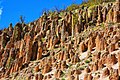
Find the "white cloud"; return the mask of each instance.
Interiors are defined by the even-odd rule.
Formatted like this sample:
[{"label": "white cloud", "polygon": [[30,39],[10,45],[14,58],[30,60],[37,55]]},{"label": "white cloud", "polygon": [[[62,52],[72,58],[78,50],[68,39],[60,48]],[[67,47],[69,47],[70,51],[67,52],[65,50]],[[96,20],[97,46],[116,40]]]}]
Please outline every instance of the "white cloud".
[{"label": "white cloud", "polygon": [[0,17],[2,14],[2,9],[4,8],[0,8]]},{"label": "white cloud", "polygon": [[0,8],[0,18],[1,20],[2,11],[3,13],[3,8]]},{"label": "white cloud", "polygon": [[0,18],[1,20],[2,11],[3,13],[3,8],[1,6],[2,0],[0,0]]},{"label": "white cloud", "polygon": [[3,0],[0,0],[0,19],[3,11],[2,5],[1,7],[2,1]]}]

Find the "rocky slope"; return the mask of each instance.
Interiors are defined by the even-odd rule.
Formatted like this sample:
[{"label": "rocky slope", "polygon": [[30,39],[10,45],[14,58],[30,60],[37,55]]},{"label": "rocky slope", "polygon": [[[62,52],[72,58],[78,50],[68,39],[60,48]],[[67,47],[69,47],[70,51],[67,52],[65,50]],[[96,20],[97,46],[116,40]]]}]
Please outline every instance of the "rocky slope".
[{"label": "rocky slope", "polygon": [[37,20],[28,24],[22,23],[17,23],[13,29],[12,24],[7,28],[3,30],[0,31],[0,79],[3,80],[119,80],[120,70],[120,0],[116,0],[115,2],[104,3],[99,5],[95,5],[88,7],[86,7],[82,6],[81,8],[73,10],[74,11],[65,12],[67,11],[56,12],[49,14],[45,13]]}]

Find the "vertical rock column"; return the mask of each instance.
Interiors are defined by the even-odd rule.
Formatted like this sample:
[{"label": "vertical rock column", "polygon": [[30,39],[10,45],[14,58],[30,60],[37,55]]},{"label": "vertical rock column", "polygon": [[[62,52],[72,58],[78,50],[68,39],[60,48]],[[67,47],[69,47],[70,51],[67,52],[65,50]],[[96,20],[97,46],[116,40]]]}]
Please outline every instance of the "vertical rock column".
[{"label": "vertical rock column", "polygon": [[32,54],[32,40],[30,34],[31,33],[29,33],[25,35],[24,39],[26,43],[25,47],[26,47],[25,51],[26,53],[26,57],[25,62],[29,62],[31,60]]},{"label": "vertical rock column", "polygon": [[79,30],[80,33],[82,29],[83,31],[83,26],[82,19],[83,21],[82,12],[80,9],[79,13],[78,17],[79,16],[78,20],[80,29]]},{"label": "vertical rock column", "polygon": [[101,6],[99,6],[98,9],[98,16],[97,25],[99,25],[102,21],[102,17]]},{"label": "vertical rock column", "polygon": [[[70,10],[68,17],[67,22],[68,20],[68,25],[67,30],[70,36],[72,34],[71,29],[72,31],[71,23],[72,25],[72,12]],[[68,29],[68,27],[69,27],[69,28]]]},{"label": "vertical rock column", "polygon": [[8,29],[9,29],[8,35],[11,37],[12,37],[13,31],[12,23],[10,24]]},{"label": "vertical rock column", "polygon": [[86,23],[88,23],[88,9],[85,10],[86,14]]},{"label": "vertical rock column", "polygon": [[61,46],[63,46],[65,38],[64,33],[66,32],[64,31],[65,25],[65,21],[63,19],[62,23],[63,23],[61,30]]},{"label": "vertical rock column", "polygon": [[36,42],[33,42],[32,49],[33,53],[32,51],[32,60],[36,60],[38,52],[38,41],[34,41]]},{"label": "vertical rock column", "polygon": [[103,10],[103,22],[105,22],[107,17],[106,18],[107,14],[107,10],[106,6]]},{"label": "vertical rock column", "polygon": [[94,7],[93,9],[92,16],[92,20],[97,20],[97,15],[98,17],[97,13],[98,15],[98,7]]},{"label": "vertical rock column", "polygon": [[42,26],[42,30],[46,30],[46,29],[47,25],[46,27],[47,16],[48,18],[46,11],[43,15],[43,19]]},{"label": "vertical rock column", "polygon": [[116,0],[116,3],[114,9],[114,21],[115,23],[119,23],[120,21],[120,0]]},{"label": "vertical rock column", "polygon": [[86,8],[84,13],[82,14],[84,14],[83,17],[85,21],[82,23],[84,23],[83,27],[83,31],[87,29],[88,21],[89,23],[88,14],[88,8]]},{"label": "vertical rock column", "polygon": [[79,42],[79,28],[80,28],[78,24],[78,22],[75,26],[75,33],[74,40],[75,38],[74,46],[76,49]]},{"label": "vertical rock column", "polygon": [[4,48],[5,48],[5,47],[7,43],[7,33],[3,32],[5,33],[2,33],[1,38],[1,47]]},{"label": "vertical rock column", "polygon": [[55,41],[53,40],[55,36],[55,21],[53,20],[51,24],[51,34],[50,45],[50,49],[53,48],[54,48],[53,42]]},{"label": "vertical rock column", "polygon": [[74,15],[72,13],[72,38],[74,35]]},{"label": "vertical rock column", "polygon": [[38,47],[37,60],[41,59],[42,57],[42,53],[43,51],[42,47],[42,43],[40,42],[39,41]]},{"label": "vertical rock column", "polygon": [[21,37],[22,27],[20,23],[17,23],[14,28],[13,35],[12,34],[13,41],[17,41],[21,39]]}]

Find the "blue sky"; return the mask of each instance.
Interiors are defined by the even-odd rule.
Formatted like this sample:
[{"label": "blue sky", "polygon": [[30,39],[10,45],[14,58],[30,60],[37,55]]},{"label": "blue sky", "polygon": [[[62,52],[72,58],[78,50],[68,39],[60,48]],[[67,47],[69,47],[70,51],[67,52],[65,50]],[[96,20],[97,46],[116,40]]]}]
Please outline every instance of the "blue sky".
[{"label": "blue sky", "polygon": [[81,0],[0,0],[0,29],[2,29],[6,27],[8,27],[9,24],[12,23],[14,24],[19,21],[19,19],[20,15],[21,15],[25,17],[25,22],[27,22],[27,23],[31,21],[33,21],[39,18],[43,10],[51,10],[55,9],[56,6],[59,9],[63,9],[68,6],[72,4],[73,3],[79,4],[83,1]]}]

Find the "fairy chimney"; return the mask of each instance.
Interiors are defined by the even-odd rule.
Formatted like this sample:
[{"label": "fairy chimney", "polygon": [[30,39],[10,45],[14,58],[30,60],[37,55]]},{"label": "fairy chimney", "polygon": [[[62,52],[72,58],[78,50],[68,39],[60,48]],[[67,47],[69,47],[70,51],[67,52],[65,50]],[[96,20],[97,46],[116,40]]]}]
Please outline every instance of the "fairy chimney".
[{"label": "fairy chimney", "polygon": [[111,75],[109,77],[110,80],[119,80],[120,78],[119,79],[119,74],[117,69],[114,69],[111,73]]},{"label": "fairy chimney", "polygon": [[106,77],[109,76],[110,72],[108,69],[109,68],[106,68],[103,70],[102,77]]},{"label": "fairy chimney", "polygon": [[61,65],[61,70],[65,70],[63,69],[67,68],[66,61],[63,61]]},{"label": "fairy chimney", "polygon": [[97,71],[98,69],[98,62],[95,62],[93,65],[93,71]]},{"label": "fairy chimney", "polygon": [[41,59],[42,57],[42,48],[40,47],[39,46],[37,56],[37,60]]},{"label": "fairy chimney", "polygon": [[84,42],[81,42],[79,46],[80,51],[81,53],[85,51],[86,50],[86,46],[85,46]]},{"label": "fairy chimney", "polygon": [[44,74],[49,72],[51,69],[51,67],[47,64],[46,64],[43,69],[42,73]]},{"label": "fairy chimney", "polygon": [[90,37],[88,43],[88,51],[92,51],[92,50],[95,46],[95,39],[92,37]]},{"label": "fairy chimney", "polygon": [[115,55],[116,54],[109,54],[107,57],[107,66],[109,67],[117,63],[117,59]]},{"label": "fairy chimney", "polygon": [[114,21],[115,23],[119,23],[120,21],[120,1],[118,0],[116,0],[116,2],[114,8]]},{"label": "fairy chimney", "polygon": [[95,40],[96,46],[96,50],[99,51],[100,51],[100,42],[101,36],[98,34]]},{"label": "fairy chimney", "polygon": [[39,70],[39,65],[35,66],[34,70],[36,71],[34,72],[38,72]]},{"label": "fairy chimney", "polygon": [[90,74],[92,73],[88,74],[87,80],[92,80],[93,78],[92,74]]}]

